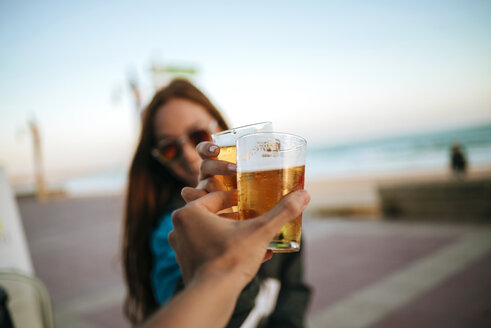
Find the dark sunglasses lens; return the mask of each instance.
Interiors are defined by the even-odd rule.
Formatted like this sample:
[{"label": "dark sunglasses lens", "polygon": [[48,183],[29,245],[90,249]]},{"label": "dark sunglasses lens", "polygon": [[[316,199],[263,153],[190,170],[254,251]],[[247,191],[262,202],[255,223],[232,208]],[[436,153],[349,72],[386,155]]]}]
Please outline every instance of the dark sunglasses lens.
[{"label": "dark sunglasses lens", "polygon": [[197,145],[201,142],[205,141],[209,141],[211,140],[211,136],[210,135],[207,131],[203,130],[200,130],[190,133],[189,138],[192,143],[196,146]]},{"label": "dark sunglasses lens", "polygon": [[179,147],[177,143],[171,143],[169,144],[168,144],[159,148],[159,153],[162,157],[163,159],[167,160],[171,160],[175,159],[178,155],[179,151]]}]

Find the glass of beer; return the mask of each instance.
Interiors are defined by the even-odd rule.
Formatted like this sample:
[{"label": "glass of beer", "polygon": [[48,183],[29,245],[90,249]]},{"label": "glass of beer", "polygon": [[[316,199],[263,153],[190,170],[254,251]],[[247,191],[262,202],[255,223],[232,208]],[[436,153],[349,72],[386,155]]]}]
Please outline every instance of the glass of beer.
[{"label": "glass of beer", "polygon": [[[236,139],[245,135],[260,132],[268,132],[272,131],[272,122],[262,122],[259,123],[243,126],[220,132],[212,135],[213,142],[220,147],[220,153],[216,159],[230,162],[236,164]],[[221,180],[224,186],[225,190],[237,189],[237,183],[236,176],[220,176]]]},{"label": "glass of beer", "polygon": [[[244,220],[259,216],[272,209],[287,194],[304,188],[304,181],[306,146],[306,140],[298,136],[284,133],[268,132],[247,135],[237,139],[237,172],[239,219]],[[275,236],[268,248],[277,253],[295,252],[300,250],[302,214],[293,220],[285,224]]]}]

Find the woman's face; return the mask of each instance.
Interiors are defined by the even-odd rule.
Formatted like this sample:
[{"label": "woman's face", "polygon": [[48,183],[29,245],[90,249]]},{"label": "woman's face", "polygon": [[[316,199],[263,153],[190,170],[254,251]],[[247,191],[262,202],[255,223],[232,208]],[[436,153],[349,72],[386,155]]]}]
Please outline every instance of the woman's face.
[{"label": "woman's face", "polygon": [[[199,104],[186,99],[178,98],[174,98],[158,109],[155,117],[154,128],[154,132],[158,143],[167,138],[181,138],[198,129],[207,129],[214,119],[203,106]],[[196,186],[198,182],[199,171],[200,165],[202,160],[191,142],[187,141],[182,144],[182,156],[174,161],[164,164],[171,169],[174,174],[189,186]],[[212,133],[219,131],[210,131]]]}]

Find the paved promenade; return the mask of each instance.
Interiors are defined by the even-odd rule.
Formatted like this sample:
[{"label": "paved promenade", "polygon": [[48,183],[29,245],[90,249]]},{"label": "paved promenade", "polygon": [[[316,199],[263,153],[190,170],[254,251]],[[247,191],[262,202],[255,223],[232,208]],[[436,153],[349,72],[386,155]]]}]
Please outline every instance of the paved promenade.
[{"label": "paved promenade", "polygon": [[[304,222],[307,279],[315,290],[309,313],[309,327],[375,327],[491,327],[491,225],[477,224],[472,225],[389,222],[374,220],[342,220],[319,218],[306,214]],[[119,254],[121,222],[123,202],[120,196],[54,200],[41,204],[32,199],[19,199],[19,205],[36,273],[47,285],[54,303],[57,327],[65,328],[129,327],[122,315],[122,303],[124,292]]]}]

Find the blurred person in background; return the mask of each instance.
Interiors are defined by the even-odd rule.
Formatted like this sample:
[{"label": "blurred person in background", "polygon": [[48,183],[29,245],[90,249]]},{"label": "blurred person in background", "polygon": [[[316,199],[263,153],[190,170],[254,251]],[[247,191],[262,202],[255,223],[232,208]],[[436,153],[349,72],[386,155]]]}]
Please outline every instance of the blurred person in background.
[{"label": "blurred person in background", "polygon": [[[219,187],[213,183],[213,174],[235,174],[235,167],[227,172],[215,170],[220,162],[213,160],[209,166],[210,172],[199,172],[203,157],[212,157],[218,155],[218,148],[212,148],[211,153],[198,153],[195,147],[201,142],[211,140],[211,134],[228,129],[228,125],[217,109],[201,91],[188,81],[179,79],[173,81],[166,87],[157,92],[144,112],[140,137],[130,168],[126,201],[123,238],[123,267],[127,288],[127,295],[124,307],[125,314],[133,324],[140,324],[168,301],[183,288],[181,271],[177,262],[175,254],[169,243],[168,236],[173,227],[171,217],[173,211],[186,205],[180,194],[183,187],[198,187],[210,192]],[[260,269],[259,275],[252,280],[242,292],[237,302],[228,327],[240,327],[250,314],[255,315],[254,302],[260,288],[260,282],[269,277],[277,278],[281,283],[278,300],[271,315],[262,321],[261,327],[303,327],[305,314],[311,290],[303,283],[301,253],[297,253],[277,255]]]},{"label": "blurred person in background", "polygon": [[467,160],[464,154],[462,147],[459,142],[454,142],[451,147],[450,154],[450,164],[453,174],[456,179],[460,179],[465,175],[467,167]]}]

